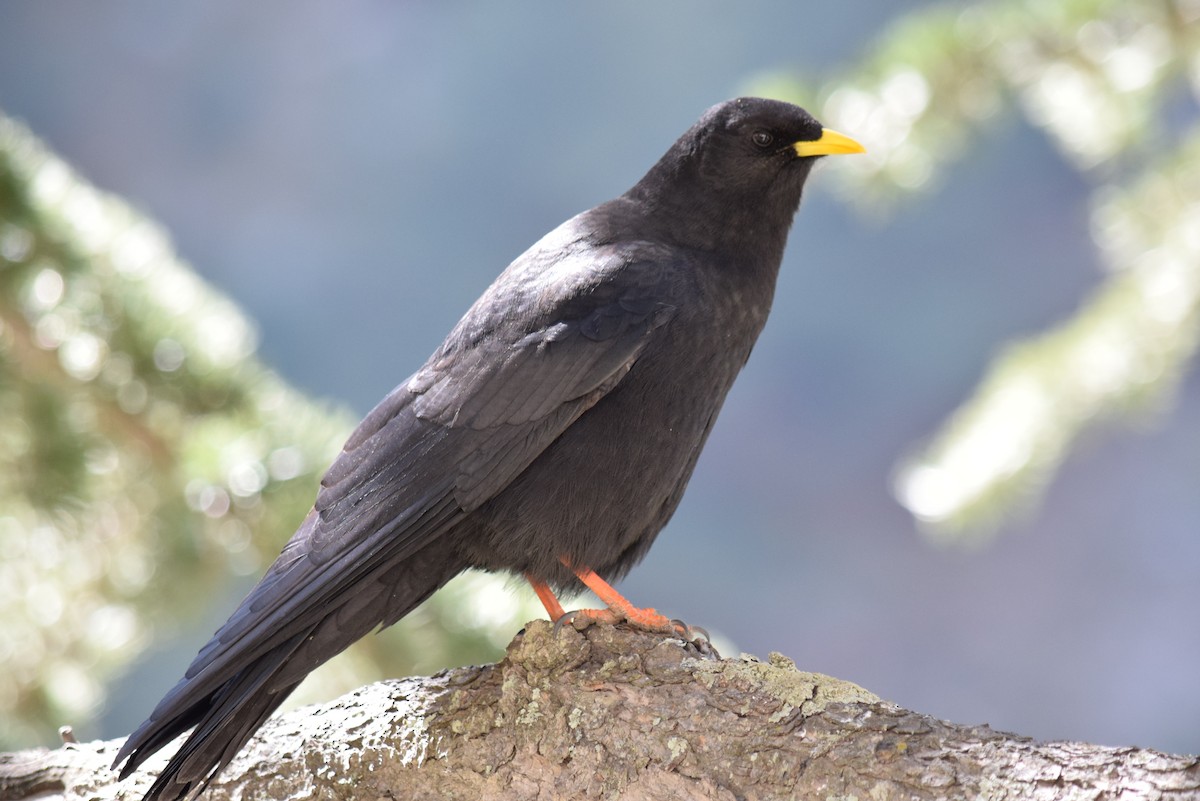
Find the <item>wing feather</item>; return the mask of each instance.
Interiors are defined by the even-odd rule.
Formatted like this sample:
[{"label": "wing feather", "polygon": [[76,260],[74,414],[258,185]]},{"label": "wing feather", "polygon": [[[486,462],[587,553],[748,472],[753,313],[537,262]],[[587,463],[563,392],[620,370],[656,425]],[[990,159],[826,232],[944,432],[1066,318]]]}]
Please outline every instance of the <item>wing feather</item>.
[{"label": "wing feather", "polygon": [[[117,762],[132,754],[128,770],[172,737],[203,718],[206,726],[220,725],[210,711],[225,687],[248,695],[287,689],[318,662],[346,645],[336,638],[347,613],[364,629],[390,623],[407,611],[402,599],[378,598],[363,582],[381,581],[413,554],[431,544],[474,509],[508,485],[569,426],[622,380],[658,328],[670,321],[688,271],[680,265],[664,263],[650,246],[603,250],[578,245],[547,251],[545,241],[513,264],[467,314],[425,366],[367,414],[323,479],[314,507],[276,561],[227,622],[197,656],[184,677],[120,751]],[[305,665],[285,666],[291,652],[304,653]]]}]

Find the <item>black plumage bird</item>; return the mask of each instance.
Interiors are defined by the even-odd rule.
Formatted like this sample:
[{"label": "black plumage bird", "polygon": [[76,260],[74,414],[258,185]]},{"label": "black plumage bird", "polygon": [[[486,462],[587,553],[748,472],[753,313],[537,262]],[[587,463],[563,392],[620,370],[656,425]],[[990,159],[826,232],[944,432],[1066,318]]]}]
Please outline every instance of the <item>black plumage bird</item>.
[{"label": "black plumage bird", "polygon": [[810,170],[818,156],[862,151],[857,142],[823,127],[804,110],[782,102],[742,97],[711,108],[628,193],[568,220],[515,260],[475,303],[424,366],[392,392],[363,420],[323,479],[315,504],[276,562],[116,756],[123,778],[176,736],[193,729],[146,795],[147,800],[179,799],[207,785],[309,672],[375,628],[392,625],[459,572],[471,567],[525,574],[554,618],[564,614],[553,592],[582,579],[610,608],[595,617],[624,618],[644,627],[671,629],[672,623],[651,610],[635,609],[608,586],[641,559],[678,504],[721,405],[766,321],[788,232]]}]

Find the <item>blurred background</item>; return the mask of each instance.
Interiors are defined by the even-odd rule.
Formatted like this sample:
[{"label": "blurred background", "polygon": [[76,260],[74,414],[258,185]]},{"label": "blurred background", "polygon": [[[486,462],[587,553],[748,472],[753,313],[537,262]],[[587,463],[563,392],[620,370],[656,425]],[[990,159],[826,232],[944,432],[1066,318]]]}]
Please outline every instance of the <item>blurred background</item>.
[{"label": "blurred background", "polygon": [[[709,105],[746,92],[792,99],[868,145],[868,156],[833,160],[817,169],[792,233],[771,321],[727,403],[678,514],[621,589],[633,600],[711,629],[732,653],[777,651],[923,713],[1037,736],[1200,753],[1200,381],[1191,370],[1200,280],[1200,150],[1196,139],[1200,5],[1193,0],[997,0],[944,4],[874,0],[840,2],[509,4],[272,1],[170,4],[4,3],[0,12],[0,266],[0,745],[53,744],[63,722],[85,737],[119,737],[138,724],[273,557],[311,501],[316,481],[355,420],[423,361],[476,296],[513,257],[563,219],[626,190]],[[495,659],[524,620],[543,614],[527,586],[468,575],[400,625],[333,663],[298,694],[311,701],[380,677]]]}]

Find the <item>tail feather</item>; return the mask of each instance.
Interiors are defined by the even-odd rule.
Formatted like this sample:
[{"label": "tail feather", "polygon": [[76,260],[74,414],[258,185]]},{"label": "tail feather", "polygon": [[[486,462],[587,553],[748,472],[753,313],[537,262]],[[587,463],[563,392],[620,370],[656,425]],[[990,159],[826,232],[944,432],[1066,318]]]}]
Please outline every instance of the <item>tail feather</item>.
[{"label": "tail feather", "polygon": [[[265,721],[312,670],[382,624],[388,624],[414,608],[461,570],[463,566],[443,553],[425,551],[374,572],[303,629],[264,652],[258,647],[250,648],[251,657],[232,675],[217,683],[209,670],[201,676],[185,677],[170,692],[147,721],[128,738],[116,757],[114,768],[122,764],[119,778],[124,779],[157,751],[190,729],[190,734],[157,777],[145,797],[145,801],[179,801],[203,790],[227,765]],[[206,645],[198,659],[213,650]]]},{"label": "tail feather", "polygon": [[180,801],[201,791],[218,776],[251,737],[298,685],[294,685],[282,691],[254,696],[241,708],[237,710],[235,717],[216,727],[220,731],[221,737],[213,737],[210,730],[208,737],[198,736],[202,729],[211,729],[217,716],[208,715],[159,774],[145,797],[145,801]]},{"label": "tail feather", "polygon": [[[153,715],[129,736],[117,755],[114,766],[127,759],[120,772],[120,779],[124,779],[135,770],[151,755],[190,729],[195,729],[173,758],[164,773],[177,772],[187,756],[197,751],[200,744],[213,740],[216,733],[229,734],[231,726],[251,714],[256,698],[268,699],[277,693],[264,694],[260,691],[304,640],[304,635],[298,635],[255,662],[224,683],[215,691],[194,701],[182,714],[167,716]],[[172,692],[186,691],[188,679],[183,679]],[[179,762],[174,771],[170,771],[171,765]]]}]

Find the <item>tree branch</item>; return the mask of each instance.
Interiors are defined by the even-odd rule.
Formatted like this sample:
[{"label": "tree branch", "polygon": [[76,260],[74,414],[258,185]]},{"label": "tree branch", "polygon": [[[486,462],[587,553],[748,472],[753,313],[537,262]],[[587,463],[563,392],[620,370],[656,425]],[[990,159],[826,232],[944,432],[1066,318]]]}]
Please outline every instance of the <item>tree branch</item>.
[{"label": "tree branch", "polygon": [[[428,678],[393,680],[370,685],[327,704],[299,709],[270,721],[208,791],[205,801],[240,798],[447,799],[497,800],[618,798],[626,800],[833,798],[1173,799],[1200,798],[1200,759],[1133,748],[1113,748],[1066,742],[1041,744],[982,726],[958,726],[903,709],[844,681],[801,671],[776,653],[765,663],[749,657],[721,660],[701,648],[651,634],[606,626],[555,631],[541,620],[516,637],[500,664],[449,670]],[[0,755],[0,801],[39,798],[136,798],[153,777],[146,771],[118,786],[108,765],[120,741],[105,741]]]}]

